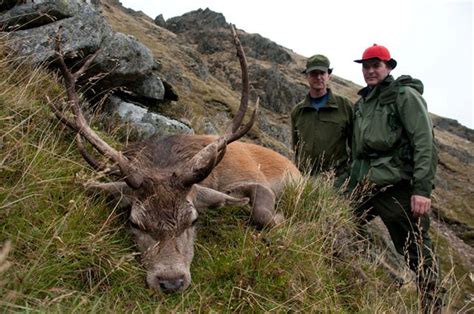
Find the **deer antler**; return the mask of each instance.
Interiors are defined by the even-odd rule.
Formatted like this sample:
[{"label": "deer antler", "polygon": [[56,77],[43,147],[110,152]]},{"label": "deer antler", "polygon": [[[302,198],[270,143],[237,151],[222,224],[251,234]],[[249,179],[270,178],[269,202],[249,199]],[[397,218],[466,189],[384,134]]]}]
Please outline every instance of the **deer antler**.
[{"label": "deer antler", "polygon": [[227,145],[237,140],[247,133],[254,123],[258,106],[258,99],[254,110],[248,124],[241,125],[248,107],[249,95],[249,84],[247,62],[241,43],[232,24],[231,27],[233,37],[240,63],[242,76],[242,85],[241,100],[239,108],[231,123],[228,127],[225,134],[204,148],[188,161],[186,165],[181,172],[176,174],[178,182],[186,187],[204,180],[223,158],[226,150]]},{"label": "deer antler", "polygon": [[64,59],[64,55],[61,49],[61,31],[59,30],[55,38],[55,51],[57,59],[59,63],[59,68],[63,77],[68,100],[67,105],[72,111],[74,119],[68,118],[48,97],[48,103],[51,109],[61,122],[78,133],[77,138],[77,142],[79,150],[86,161],[94,167],[103,167],[87,152],[82,144],[80,137],[84,137],[99,153],[108,157],[112,160],[117,163],[124,177],[126,183],[132,188],[136,189],[140,187],[143,181],[143,176],[132,166],[130,162],[121,152],[116,150],[99,137],[97,133],[90,128],[82,112],[78,95],[76,89],[76,81],[90,66],[101,50],[98,50],[93,54],[87,57],[85,61],[79,70],[73,73],[69,70]]}]

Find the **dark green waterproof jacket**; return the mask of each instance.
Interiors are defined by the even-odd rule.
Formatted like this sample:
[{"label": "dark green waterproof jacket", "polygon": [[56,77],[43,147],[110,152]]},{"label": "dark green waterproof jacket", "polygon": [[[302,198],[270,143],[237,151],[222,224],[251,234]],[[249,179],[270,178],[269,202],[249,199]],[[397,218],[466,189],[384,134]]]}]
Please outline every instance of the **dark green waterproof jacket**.
[{"label": "dark green waterproof jacket", "polygon": [[320,172],[335,168],[337,177],[348,170],[348,166],[350,157],[350,150],[352,135],[352,118],[353,114],[352,109],[352,103],[346,98],[335,94],[328,88],[328,99],[326,104],[318,110],[311,105],[309,95],[300,103],[295,106],[291,113],[292,142],[292,146],[295,152],[295,161],[301,171],[308,171],[313,175]]},{"label": "dark green waterproof jacket", "polygon": [[429,197],[431,193],[437,164],[437,151],[434,140],[432,123],[428,113],[426,103],[422,96],[423,90],[422,82],[409,76],[402,76],[395,80],[390,74],[385,80],[372,89],[367,87],[359,91],[360,98],[354,106],[354,128],[352,152],[354,157],[351,172],[351,183],[360,182],[365,179],[379,187],[395,184],[403,180],[410,181],[413,186],[413,194]]}]

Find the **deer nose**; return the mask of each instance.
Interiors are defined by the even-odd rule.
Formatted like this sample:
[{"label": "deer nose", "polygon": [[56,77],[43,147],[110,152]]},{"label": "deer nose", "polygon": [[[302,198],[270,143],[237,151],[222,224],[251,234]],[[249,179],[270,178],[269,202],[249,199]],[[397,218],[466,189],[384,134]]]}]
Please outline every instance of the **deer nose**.
[{"label": "deer nose", "polygon": [[177,278],[165,278],[157,277],[159,284],[161,290],[166,293],[171,293],[176,292],[183,288],[184,284],[184,279],[183,277]]}]

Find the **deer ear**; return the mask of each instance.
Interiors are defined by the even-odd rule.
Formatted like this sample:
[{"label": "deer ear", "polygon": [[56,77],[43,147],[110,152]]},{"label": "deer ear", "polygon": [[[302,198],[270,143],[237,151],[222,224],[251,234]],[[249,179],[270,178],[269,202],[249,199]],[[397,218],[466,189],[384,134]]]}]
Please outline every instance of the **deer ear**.
[{"label": "deer ear", "polygon": [[202,213],[205,209],[210,208],[218,208],[231,205],[236,206],[242,206],[248,204],[249,198],[245,197],[241,198],[237,198],[210,188],[205,187],[197,184],[194,184],[191,190],[188,194],[188,200],[192,202],[198,212]]},{"label": "deer ear", "polygon": [[184,187],[190,187],[194,184],[200,183],[202,181],[207,178],[207,177],[222,158],[225,151],[225,147],[219,151],[219,148],[222,144],[222,140],[218,140],[209,144],[200,151],[195,155],[180,169],[173,174],[177,183]]},{"label": "deer ear", "polygon": [[91,181],[93,182],[88,182],[84,184],[85,189],[90,192],[95,193],[105,193],[120,201],[120,207],[126,207],[131,206],[132,202],[129,196],[132,190],[127,183],[121,181],[115,182],[103,183],[99,182],[95,182]]}]

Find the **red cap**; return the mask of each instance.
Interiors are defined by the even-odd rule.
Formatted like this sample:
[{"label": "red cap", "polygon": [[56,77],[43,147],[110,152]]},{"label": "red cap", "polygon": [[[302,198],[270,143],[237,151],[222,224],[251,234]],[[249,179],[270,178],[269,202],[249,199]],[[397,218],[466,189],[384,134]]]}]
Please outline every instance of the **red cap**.
[{"label": "red cap", "polygon": [[385,47],[380,45],[374,44],[370,47],[365,50],[363,54],[362,59],[357,60],[353,60],[358,63],[362,63],[363,61],[376,58],[383,61],[386,61],[392,69],[396,67],[397,63],[391,56],[389,50]]}]

